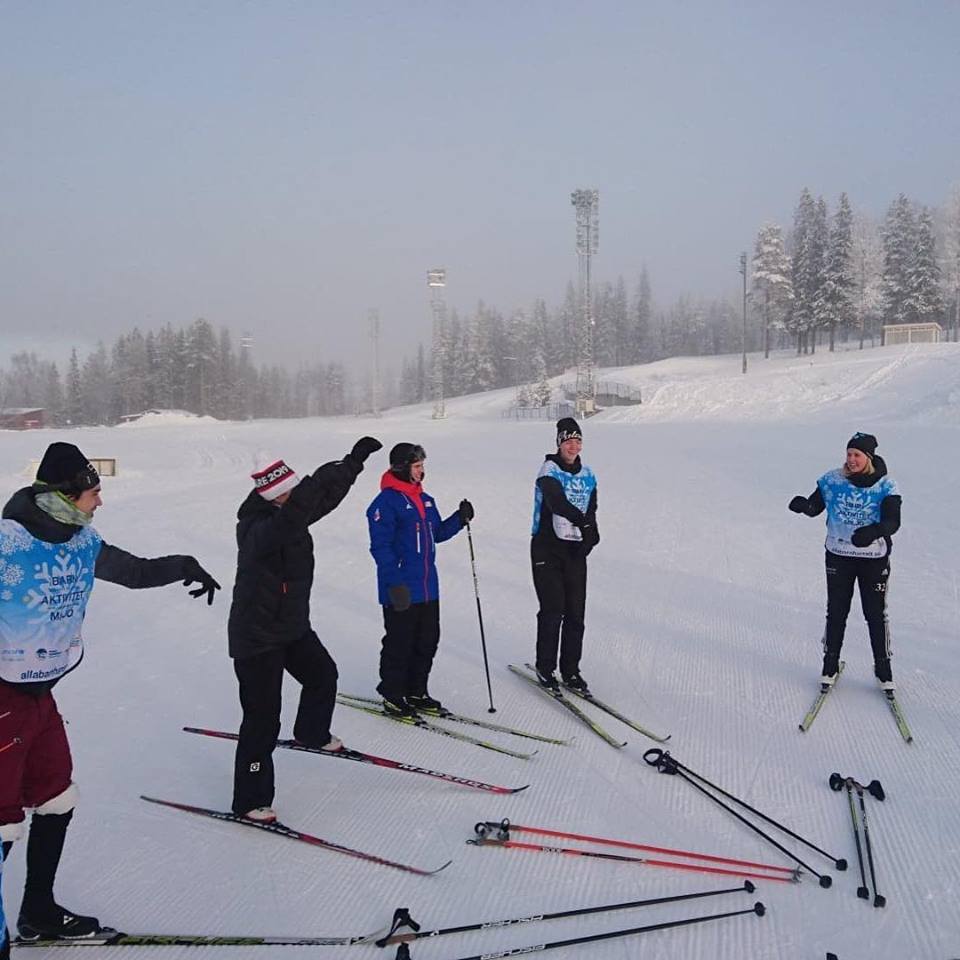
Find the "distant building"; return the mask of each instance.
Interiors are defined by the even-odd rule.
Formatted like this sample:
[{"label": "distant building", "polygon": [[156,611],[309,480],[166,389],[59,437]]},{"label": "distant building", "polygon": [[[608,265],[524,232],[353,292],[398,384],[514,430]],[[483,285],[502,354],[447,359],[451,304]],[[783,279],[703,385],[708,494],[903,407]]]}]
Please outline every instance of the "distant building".
[{"label": "distant building", "polygon": [[939,343],[942,338],[942,328],[937,322],[928,322],[927,323],[883,324],[881,336],[881,345],[891,345],[915,343]]},{"label": "distant building", "polygon": [[46,411],[42,408],[0,408],[0,429],[23,430],[43,428],[46,424]]}]

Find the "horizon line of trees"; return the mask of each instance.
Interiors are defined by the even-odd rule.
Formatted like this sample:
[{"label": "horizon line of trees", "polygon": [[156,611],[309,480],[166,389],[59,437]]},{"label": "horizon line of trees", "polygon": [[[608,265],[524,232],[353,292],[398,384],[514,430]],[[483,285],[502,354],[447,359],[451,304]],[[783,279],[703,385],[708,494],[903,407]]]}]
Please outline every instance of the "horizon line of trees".
[{"label": "horizon line of trees", "polygon": [[[918,207],[902,193],[892,202],[881,224],[854,210],[843,192],[832,215],[824,198],[802,189],[789,231],[772,222],[759,228],[750,260],[746,332],[742,297],[700,298],[682,296],[665,308],[656,306],[647,269],[642,266],[631,291],[623,277],[595,284],[592,293],[592,353],[596,366],[613,367],[650,362],[673,356],[763,351],[795,345],[798,353],[813,352],[825,339],[832,351],[837,339],[877,342],[882,324],[934,322],[951,327],[954,341],[960,336],[960,186],[942,208]],[[234,349],[230,332],[199,318],[187,327],[121,334],[109,349],[102,343],[81,361],[74,348],[63,377],[55,364],[25,352],[12,356],[9,369],[0,369],[0,407],[45,407],[51,425],[115,423],[127,415],[153,408],[173,408],[224,419],[329,415],[370,411],[373,393],[369,369],[353,382],[340,362],[305,364],[292,373],[280,365],[254,367],[248,348]],[[453,308],[446,314],[441,348],[445,396],[515,386],[519,405],[543,406],[553,399],[549,379],[575,367],[583,351],[584,313],[579,291],[568,281],[561,305],[551,310],[543,298],[506,316],[483,301],[466,317]],[[429,400],[433,395],[433,349],[420,344],[415,354],[384,374],[379,392],[381,408]]]}]

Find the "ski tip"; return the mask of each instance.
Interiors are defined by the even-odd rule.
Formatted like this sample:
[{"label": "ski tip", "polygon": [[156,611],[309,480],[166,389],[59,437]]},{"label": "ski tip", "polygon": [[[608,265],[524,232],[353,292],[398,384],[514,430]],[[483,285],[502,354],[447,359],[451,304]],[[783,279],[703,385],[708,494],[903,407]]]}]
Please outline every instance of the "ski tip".
[{"label": "ski tip", "polygon": [[516,788],[508,788],[508,792],[511,794],[515,794],[526,790],[530,787],[530,783]]},{"label": "ski tip", "polygon": [[435,869],[426,871],[422,871],[423,874],[431,876],[439,873],[449,867],[453,862],[452,858],[439,867]]}]

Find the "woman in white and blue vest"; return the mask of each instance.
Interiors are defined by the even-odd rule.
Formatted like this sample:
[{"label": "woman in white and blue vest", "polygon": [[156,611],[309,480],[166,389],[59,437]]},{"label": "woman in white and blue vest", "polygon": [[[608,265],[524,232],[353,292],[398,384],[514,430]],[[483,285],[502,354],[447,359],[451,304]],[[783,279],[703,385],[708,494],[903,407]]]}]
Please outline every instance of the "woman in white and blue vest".
[{"label": "woman in white and blue vest", "polygon": [[877,440],[873,435],[857,432],[848,442],[844,466],[821,475],[810,497],[795,496],[788,505],[791,511],[812,517],[827,511],[826,562],[827,610],[821,683],[827,686],[834,684],[838,673],[840,653],[855,583],[859,585],[862,610],[867,623],[873,655],[875,676],[885,691],[895,689],[890,662],[891,650],[886,605],[892,537],[900,527],[901,499],[896,482],[889,476],[884,459],[876,454]]},{"label": "woman in white and blue vest", "polygon": [[586,596],[587,556],[600,540],[596,525],[597,485],[592,469],[581,461],[582,431],[575,419],[567,417],[557,422],[557,452],[546,456],[535,483],[531,552],[533,578],[539,604],[537,619],[536,670],[540,684],[555,691],[559,686],[555,673],[559,662],[562,683],[571,688],[586,692],[587,684],[580,673]]}]

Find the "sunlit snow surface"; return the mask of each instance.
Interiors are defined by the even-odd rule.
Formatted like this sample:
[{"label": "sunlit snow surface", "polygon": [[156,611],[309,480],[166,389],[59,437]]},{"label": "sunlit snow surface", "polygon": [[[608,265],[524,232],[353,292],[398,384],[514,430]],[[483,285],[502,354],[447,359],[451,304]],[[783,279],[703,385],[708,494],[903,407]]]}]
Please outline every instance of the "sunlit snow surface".
[{"label": "sunlit snow surface", "polygon": [[[369,932],[386,924],[396,906],[407,906],[425,928],[729,886],[725,880],[633,865],[465,846],[476,820],[496,818],[776,863],[788,861],[678,778],[659,775],[641,759],[650,742],[610,721],[630,746],[615,752],[505,669],[532,656],[536,607],[527,553],[533,482],[544,453],[553,449],[552,423],[502,420],[511,393],[448,400],[446,421],[432,421],[428,405],[362,418],[224,423],[190,417],[140,428],[0,433],[2,488],[10,492],[27,481],[23,472],[53,438],[74,441],[91,457],[117,457],[119,476],[106,480],[97,527],[108,541],[144,556],[193,552],[225,587],[212,609],[177,585],[141,593],[99,583],[87,617],[85,661],[55,691],[71,738],[81,795],[57,885],[60,901],[131,932],[340,936]],[[842,875],[810,850],[796,849],[815,869],[835,873],[835,886],[760,884],[755,893],[413,943],[413,957],[437,960],[767,903],[768,914],[557,951],[558,957],[732,960],[784,958],[945,958],[960,955],[960,644],[957,560],[960,543],[960,348],[952,344],[757,358],[743,378],[738,357],[671,360],[603,375],[642,387],[644,406],[611,410],[585,422],[584,456],[598,473],[601,543],[591,557],[584,672],[595,691],[654,729],[672,732],[671,752],[688,765],[852,864]],[[514,760],[340,707],[333,728],[349,745],[453,773],[530,790],[501,798],[410,775],[280,750],[276,807],[285,822],[328,839],[429,868],[455,858],[441,876],[420,878],[141,802],[140,793],[225,809],[231,800],[232,746],[180,733],[183,724],[236,729],[240,712],[224,634],[235,556],[232,524],[256,454],[274,452],[302,472],[343,454],[365,433],[422,443],[428,451],[426,486],[447,515],[465,495],[475,503],[474,538],[498,721],[578,739],[573,747],[542,746],[533,761]],[[817,688],[824,607],[823,522],[789,514],[786,503],[841,461],[848,436],[857,429],[874,433],[903,494],[903,528],[896,538],[889,604],[896,679],[916,742],[904,745],[873,681],[866,631],[855,599],[850,619],[844,678],[808,735],[796,729]],[[380,452],[337,512],[315,525],[314,624],[339,664],[341,690],[372,694],[382,627],[363,515],[387,462]],[[485,717],[486,693],[467,541],[463,535],[440,547],[443,637],[430,691],[467,714]],[[882,911],[855,897],[859,881],[846,798],[826,786],[831,771],[884,783],[888,800],[868,807]],[[129,957],[393,956],[395,949],[353,948],[145,948],[122,951]],[[23,883],[23,844],[18,844],[4,874],[4,903],[15,918]],[[290,736],[296,688],[288,687],[283,735]],[[519,750],[532,743],[493,734],[490,738]]]}]

